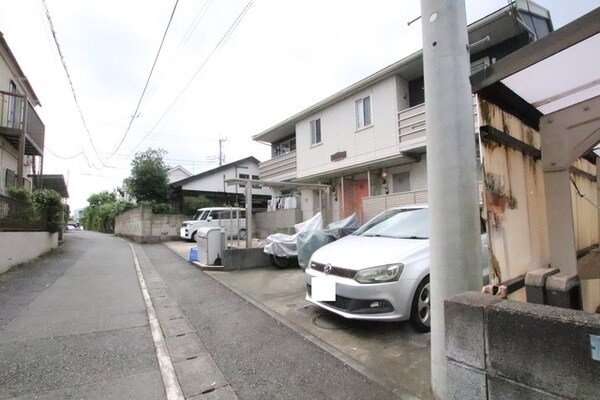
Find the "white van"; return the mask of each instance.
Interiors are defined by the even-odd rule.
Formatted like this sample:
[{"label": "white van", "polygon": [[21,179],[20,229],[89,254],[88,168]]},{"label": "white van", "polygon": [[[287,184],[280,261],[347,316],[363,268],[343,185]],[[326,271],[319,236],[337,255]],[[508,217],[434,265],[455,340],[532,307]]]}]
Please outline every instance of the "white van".
[{"label": "white van", "polygon": [[184,221],[180,230],[180,237],[187,240],[195,241],[197,230],[201,227],[219,227],[224,228],[228,237],[237,237],[243,239],[246,237],[246,228],[245,209],[237,207],[210,207],[197,210],[192,220]]}]

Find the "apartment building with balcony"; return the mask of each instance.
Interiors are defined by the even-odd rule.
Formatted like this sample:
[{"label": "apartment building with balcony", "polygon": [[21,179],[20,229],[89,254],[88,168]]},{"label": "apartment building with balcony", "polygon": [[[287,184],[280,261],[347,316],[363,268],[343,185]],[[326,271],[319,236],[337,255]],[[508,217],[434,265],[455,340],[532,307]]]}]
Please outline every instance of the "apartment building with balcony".
[{"label": "apartment building with balcony", "polygon": [[[362,223],[386,208],[399,205],[427,201],[427,155],[426,144],[427,128],[425,110],[423,59],[421,50],[352,85],[253,137],[257,141],[271,145],[272,158],[258,165],[261,180],[306,183],[331,184],[330,205],[318,192],[307,189],[299,189],[304,220],[323,207],[329,208],[333,221],[356,212]],[[549,11],[532,2],[517,0],[468,26],[472,72],[478,72],[505,56],[550,33],[553,29]],[[295,193],[274,193],[278,195]]]},{"label": "apartment building with balcony", "polygon": [[36,106],[40,106],[40,102],[32,87],[8,45],[2,33],[0,31],[0,195],[6,195],[8,187],[24,186],[30,189],[34,186],[29,175],[37,175],[41,174],[45,132],[45,127],[35,109]]}]

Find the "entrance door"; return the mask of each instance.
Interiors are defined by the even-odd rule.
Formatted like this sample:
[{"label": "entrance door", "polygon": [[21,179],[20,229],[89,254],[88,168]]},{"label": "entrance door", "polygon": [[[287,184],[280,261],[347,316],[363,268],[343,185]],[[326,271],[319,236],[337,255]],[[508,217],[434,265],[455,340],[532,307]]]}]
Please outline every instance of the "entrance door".
[{"label": "entrance door", "polygon": [[343,208],[342,217],[345,218],[356,212],[359,223],[364,223],[363,218],[362,199],[368,196],[369,192],[368,187],[368,180],[366,179],[353,180],[349,178],[344,178],[343,185]]}]

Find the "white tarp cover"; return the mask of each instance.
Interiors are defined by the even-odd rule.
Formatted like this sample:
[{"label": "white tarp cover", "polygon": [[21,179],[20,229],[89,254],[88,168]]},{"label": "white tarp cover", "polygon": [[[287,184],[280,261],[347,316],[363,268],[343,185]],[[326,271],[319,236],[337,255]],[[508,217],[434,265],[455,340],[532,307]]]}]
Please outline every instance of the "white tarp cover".
[{"label": "white tarp cover", "polygon": [[298,259],[298,263],[302,269],[305,269],[312,255],[316,250],[325,245],[341,238],[355,231],[360,226],[355,212],[352,215],[342,220],[334,222],[328,225],[326,229],[322,229],[306,231],[297,234],[296,240]]},{"label": "white tarp cover", "polygon": [[296,233],[293,235],[289,235],[281,233],[276,233],[268,236],[265,240],[264,252],[279,257],[297,257],[297,251],[296,238],[299,233],[314,230],[322,229],[323,225],[322,215],[320,211],[314,216],[306,221],[296,224],[295,229]]}]

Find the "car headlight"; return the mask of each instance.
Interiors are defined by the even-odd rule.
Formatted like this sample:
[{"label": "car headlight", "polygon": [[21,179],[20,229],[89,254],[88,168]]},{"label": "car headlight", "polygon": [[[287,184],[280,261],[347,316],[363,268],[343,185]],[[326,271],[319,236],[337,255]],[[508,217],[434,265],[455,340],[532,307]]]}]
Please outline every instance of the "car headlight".
[{"label": "car headlight", "polygon": [[370,268],[363,270],[357,272],[354,278],[357,282],[366,284],[381,283],[396,281],[398,280],[402,272],[404,265],[399,263],[397,264],[392,264],[386,265]]}]

